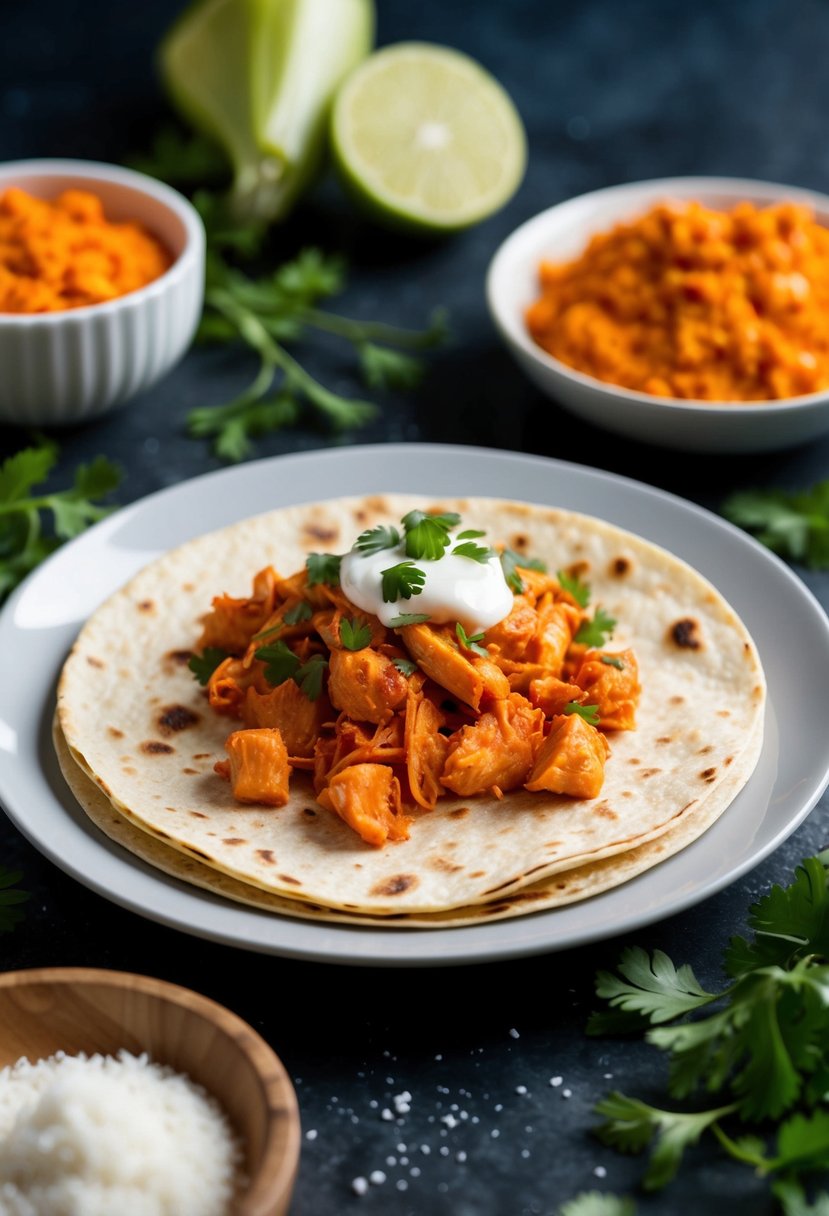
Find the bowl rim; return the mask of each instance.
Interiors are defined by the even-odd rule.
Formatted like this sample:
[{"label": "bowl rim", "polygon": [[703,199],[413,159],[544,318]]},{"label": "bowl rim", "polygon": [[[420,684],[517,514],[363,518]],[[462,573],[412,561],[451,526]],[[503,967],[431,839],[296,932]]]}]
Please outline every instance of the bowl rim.
[{"label": "bowl rim", "polygon": [[[295,1090],[285,1066],[274,1050],[250,1024],[224,1005],[182,985],[137,973],[100,968],[78,967],[40,967],[0,973],[0,991],[44,983],[58,985],[65,983],[102,985],[164,999],[189,1013],[201,1017],[220,1029],[248,1059],[263,1087],[267,1108],[267,1120],[260,1163],[234,1209],[234,1216],[264,1216],[274,1210],[274,1204],[290,1195],[300,1155],[300,1116]],[[277,1127],[286,1124],[277,1136]]]},{"label": "bowl rim", "polygon": [[[486,272],[485,293],[490,315],[502,337],[545,370],[586,389],[623,402],[632,402],[659,410],[669,409],[690,415],[704,413],[725,417],[739,415],[748,418],[768,417],[827,404],[829,387],[807,394],[777,399],[745,400],[736,399],[710,400],[656,396],[601,380],[569,366],[545,350],[531,339],[520,314],[506,308],[497,291],[498,281],[513,263],[523,242],[531,234],[541,234],[552,220],[569,211],[577,214],[580,209],[601,198],[632,198],[628,214],[634,215],[637,205],[652,203],[676,190],[680,201],[690,200],[699,193],[730,195],[734,201],[757,201],[748,196],[768,195],[775,201],[790,201],[813,206],[829,215],[829,196],[816,190],[758,179],[724,176],[683,175],[666,178],[646,179],[599,188],[561,201],[526,219],[504,239],[493,254]],[[605,223],[620,223],[626,216],[622,202],[619,214]]]},{"label": "bowl rim", "polygon": [[43,313],[24,313],[0,312],[0,325],[44,327],[80,322],[91,315],[98,316],[137,307],[175,287],[192,273],[200,271],[206,240],[203,221],[193,204],[182,194],[165,183],[133,169],[101,161],[45,157],[4,162],[0,163],[0,196],[6,188],[14,185],[16,175],[43,178],[75,178],[80,187],[86,182],[94,194],[94,183],[109,183],[135,190],[167,208],[184,225],[185,239],[183,247],[166,271],[146,285],[107,301]]}]

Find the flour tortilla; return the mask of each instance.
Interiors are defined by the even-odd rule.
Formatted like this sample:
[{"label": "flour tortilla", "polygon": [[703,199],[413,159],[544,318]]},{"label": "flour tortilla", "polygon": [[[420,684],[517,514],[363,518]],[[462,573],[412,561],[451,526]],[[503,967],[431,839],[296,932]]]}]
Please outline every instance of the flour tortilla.
[{"label": "flour tortilla", "polygon": [[[65,666],[58,693],[59,722],[75,763],[94,780],[119,812],[158,840],[239,881],[270,893],[363,915],[420,914],[497,901],[551,876],[625,854],[698,817],[720,786],[732,796],[747,780],[757,760],[753,743],[762,729],[765,683],[755,646],[737,615],[709,583],[675,556],[607,523],[574,513],[492,499],[424,501],[410,496],[380,495],[281,509],[190,542],[153,563],[101,607],[86,624]],[[486,529],[489,538],[543,559],[552,571],[579,562],[597,603],[619,621],[611,649],[635,648],[643,688],[636,731],[613,733],[603,794],[590,802],[515,790],[500,801],[491,797],[441,799],[435,811],[417,815],[409,839],[375,851],[342,822],[316,804],[306,774],[293,773],[290,804],[277,810],[238,804],[212,769],[233,724],[211,712],[185,664],[199,631],[199,620],[215,593],[248,594],[253,573],[270,562],[284,575],[300,568],[308,551],[344,551],[363,528],[397,520],[414,505],[459,510],[466,526]]]},{"label": "flour tortilla", "polygon": [[[480,903],[441,912],[368,916],[283,897],[241,882],[179,850],[164,845],[158,838],[134,826],[125,816],[118,812],[96,783],[75,763],[56,719],[52,733],[58,760],[68,786],[93,824],[108,838],[154,868],[174,878],[230,900],[257,909],[299,919],[386,929],[425,929],[461,927],[549,910],[596,896],[626,882],[679,852],[712,826],[740,788],[738,774],[727,777],[701,804],[695,817],[687,818],[655,839],[632,850],[536,882],[490,903]],[[759,758],[763,731],[758,730],[749,746],[748,760]]]}]

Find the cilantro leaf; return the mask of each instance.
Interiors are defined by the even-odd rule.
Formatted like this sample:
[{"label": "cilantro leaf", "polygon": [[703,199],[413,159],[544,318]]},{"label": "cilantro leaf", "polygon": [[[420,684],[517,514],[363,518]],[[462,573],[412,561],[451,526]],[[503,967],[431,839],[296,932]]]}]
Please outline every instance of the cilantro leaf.
[{"label": "cilantro leaf", "polygon": [[420,510],[412,510],[403,517],[402,522],[405,529],[405,551],[408,558],[431,560],[439,560],[450,543],[449,530],[460,523],[460,517],[457,513],[428,514]]},{"label": "cilantro leaf", "polygon": [[[596,979],[596,994],[607,1000],[613,1009],[621,1010],[628,1014],[630,1028],[635,1029],[642,1025],[643,1019],[655,1023],[667,1022],[681,1015],[702,1007],[717,999],[717,995],[705,991],[699,984],[690,967],[682,965],[678,970],[669,957],[661,951],[655,950],[652,957],[640,947],[631,947],[623,950],[618,966],[622,979],[608,972],[599,972]],[[589,1034],[605,1033],[604,1014],[592,1014],[588,1027]]]},{"label": "cilantro leaf", "polygon": [[429,614],[409,613],[411,614],[400,614],[396,616],[389,621],[389,627],[394,628],[400,628],[416,624],[428,622],[431,619]]},{"label": "cilantro leaf", "polygon": [[740,937],[733,938],[726,953],[726,971],[735,978],[759,967],[772,964],[787,966],[796,958],[814,954],[829,958],[829,894],[826,868],[818,856],[803,861],[796,870],[794,882],[785,889],[777,885],[750,909],[749,922],[755,933],[755,941],[750,944]]},{"label": "cilantro leaf", "polygon": [[38,446],[24,449],[7,458],[0,468],[0,504],[11,504],[26,498],[33,487],[44,480],[52,470],[57,460],[58,452],[56,447],[48,442]]},{"label": "cilantro leaf", "polygon": [[392,660],[393,665],[408,679],[417,669],[417,664],[411,660],[400,657]]},{"label": "cilantro leaf", "polygon": [[489,547],[477,545],[471,541],[467,541],[456,545],[451,550],[452,554],[468,558],[477,562],[483,563],[489,560],[493,555],[493,551]]},{"label": "cilantro leaf", "polygon": [[829,569],[829,480],[825,480],[804,491],[790,492],[782,490],[746,491],[732,495],[722,505],[722,513],[732,522],[755,534],[759,541],[780,555],[805,564],[813,569]]},{"label": "cilantro leaf", "polygon": [[255,652],[255,658],[266,664],[264,675],[267,682],[275,688],[294,676],[299,671],[301,664],[299,658],[287,645],[284,641],[278,641],[267,646],[257,648]]},{"label": "cilantro leaf", "polygon": [[413,596],[421,594],[425,580],[425,574],[410,560],[406,560],[386,569],[381,572],[383,601],[387,603],[394,602],[401,598],[407,600]]},{"label": "cilantro leaf", "polygon": [[313,610],[310,604],[304,600],[300,600],[285,612],[283,619],[284,623],[288,625],[295,625],[310,620],[313,615]]},{"label": "cilantro leaf", "polygon": [[695,1113],[672,1112],[657,1108],[615,1091],[597,1104],[596,1112],[606,1120],[596,1131],[602,1142],[627,1153],[638,1153],[644,1151],[655,1137],[655,1142],[643,1183],[646,1190],[660,1189],[674,1178],[686,1149],[696,1143],[704,1131],[735,1109],[732,1105]]},{"label": "cilantro leaf", "polygon": [[525,587],[516,567],[547,573],[547,565],[539,559],[520,554],[506,547],[499,555],[506,582],[514,593],[521,594]]},{"label": "cilantro leaf", "polygon": [[562,589],[571,595],[578,605],[583,608],[587,607],[590,601],[591,592],[589,584],[581,581],[578,575],[571,575],[563,570],[558,570],[556,576]]},{"label": "cilantro leaf", "polygon": [[188,661],[188,668],[202,686],[206,685],[215,671],[224,660],[230,656],[227,651],[217,647],[206,647],[201,655],[193,654]]},{"label": "cilantro leaf", "polygon": [[582,718],[589,724],[595,726],[599,725],[600,717],[599,711],[597,705],[582,704],[575,701],[571,701],[565,705],[562,712],[566,715],[576,714]]},{"label": "cilantro leaf", "polygon": [[321,693],[323,676],[328,666],[328,661],[321,655],[315,654],[305,663],[300,666],[293,674],[293,678],[305,695],[312,701],[317,700]]},{"label": "cilantro leaf", "polygon": [[363,554],[370,555],[386,549],[395,548],[400,542],[400,534],[396,528],[384,525],[379,525],[374,528],[365,530],[357,539],[354,547]]},{"label": "cilantro leaf", "polygon": [[592,1191],[578,1194],[559,1208],[558,1216],[636,1216],[636,1206],[630,1197]]},{"label": "cilantro leaf", "polygon": [[773,1193],[780,1203],[785,1216],[829,1216],[829,1193],[822,1191],[816,1195],[813,1203],[809,1202],[802,1185],[792,1177],[776,1180],[772,1188]]},{"label": "cilantro leaf", "polygon": [[340,567],[342,559],[342,555],[310,553],[306,557],[307,585],[311,587],[320,584],[336,587],[340,585]]},{"label": "cilantro leaf", "polygon": [[15,888],[22,877],[21,872],[8,870],[0,866],[0,934],[11,932],[24,918],[24,913],[20,910],[19,905],[29,900],[28,893]]},{"label": "cilantro leaf", "polygon": [[489,658],[489,653],[485,647],[481,644],[484,638],[484,633],[480,632],[473,635],[467,635],[463,625],[457,621],[455,629],[458,640],[462,647],[482,657]]},{"label": "cilantro leaf", "polygon": [[349,619],[341,618],[339,626],[339,638],[344,648],[350,651],[357,651],[363,649],[370,643],[372,634],[371,627],[356,618]]},{"label": "cilantro leaf", "polygon": [[366,384],[371,388],[380,389],[412,389],[420,382],[424,373],[423,361],[416,356],[363,340],[357,346],[361,372]]},{"label": "cilantro leaf", "polygon": [[625,664],[619,657],[605,654],[600,656],[600,660],[603,664],[614,667],[619,670],[624,670]]},{"label": "cilantro leaf", "polygon": [[605,613],[602,608],[598,606],[592,620],[583,621],[573,639],[575,643],[585,645],[592,648],[601,647],[608,637],[612,636],[617,621]]},{"label": "cilantro leaf", "polygon": [[485,532],[481,530],[469,529],[459,533],[458,532],[457,539],[459,540],[476,539],[484,536]]}]

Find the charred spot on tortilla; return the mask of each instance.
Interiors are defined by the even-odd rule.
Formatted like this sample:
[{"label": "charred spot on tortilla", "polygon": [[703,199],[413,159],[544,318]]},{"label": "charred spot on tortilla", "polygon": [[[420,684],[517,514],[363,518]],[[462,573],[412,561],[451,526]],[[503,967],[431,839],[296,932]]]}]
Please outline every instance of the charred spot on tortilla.
[{"label": "charred spot on tortilla", "polygon": [[193,760],[207,759],[211,759],[211,753],[196,753],[191,756]]},{"label": "charred spot on tortilla", "polygon": [[154,755],[171,754],[175,752],[175,748],[168,744],[157,740],[148,740],[143,742],[139,745],[142,752],[148,755]]},{"label": "charred spot on tortilla", "polygon": [[244,838],[236,837],[230,837],[226,838],[223,838],[223,844],[230,846],[236,846],[247,843]]},{"label": "charred spot on tortilla", "polygon": [[701,772],[699,775],[702,779],[709,779],[716,774],[717,770],[716,767],[709,767]]},{"label": "charred spot on tortilla", "polygon": [[717,710],[717,716],[724,718],[728,718],[731,716],[731,712],[726,709],[724,710]]},{"label": "charred spot on tortilla", "polygon": [[603,802],[592,808],[594,814],[599,815],[600,817],[612,820],[618,819],[618,814],[610,808],[606,801]]},{"label": "charred spot on tortilla", "polygon": [[128,776],[133,776],[137,775],[137,771],[133,767],[129,766],[124,766],[121,771]]},{"label": "charred spot on tortilla", "polygon": [[124,732],[117,728],[112,726],[108,726],[107,729],[108,734],[114,739],[120,739],[124,737]]},{"label": "charred spot on tortilla", "polygon": [[628,759],[628,763],[635,766],[641,764],[641,759],[637,757],[632,757]]},{"label": "charred spot on tortilla", "polygon": [[364,523],[368,517],[367,513],[361,508],[357,508],[352,512],[355,522],[360,523]]},{"label": "charred spot on tortilla", "polygon": [[199,775],[199,770],[194,769],[190,767],[184,767],[181,772],[186,775]]},{"label": "charred spot on tortilla", "polygon": [[501,903],[487,905],[483,910],[486,916],[490,916],[511,910],[512,904],[503,902]]},{"label": "charred spot on tortilla", "polygon": [[510,547],[522,554],[529,546],[529,541],[526,535],[522,533],[518,533],[510,538]]},{"label": "charred spot on tortilla", "polygon": [[340,534],[338,527],[329,525],[310,523],[304,524],[302,530],[305,537],[310,543],[322,542],[323,543],[331,543],[336,542]]},{"label": "charred spot on tortilla", "polygon": [[183,705],[171,705],[164,708],[158,716],[157,724],[162,734],[172,734],[195,726],[200,720],[200,715]]},{"label": "charred spot on tortilla", "polygon": [[661,736],[656,739],[657,744],[667,744],[672,742],[672,736],[668,735],[669,736]]},{"label": "charred spot on tortilla", "polygon": [[684,703],[685,699],[682,695],[673,695],[670,699],[670,703],[675,705],[679,705]]},{"label": "charred spot on tortilla", "polygon": [[662,770],[656,767],[650,767],[640,771],[639,776],[641,779],[649,778],[660,773]]},{"label": "charred spot on tortilla", "polygon": [[565,573],[575,579],[582,579],[589,575],[591,569],[591,565],[589,561],[582,559],[571,563],[565,568]]},{"label": "charred spot on tortilla", "polygon": [[407,874],[400,874],[391,877],[374,886],[369,893],[379,896],[383,895],[392,896],[401,894],[412,889],[418,885],[418,879],[415,875]]},{"label": "charred spot on tortilla", "polygon": [[194,846],[184,845],[188,852],[208,862],[211,860],[210,855]]},{"label": "charred spot on tortilla", "polygon": [[186,666],[193,655],[192,650],[186,649],[175,649],[168,652],[164,655],[164,659],[171,664],[178,666]]},{"label": "charred spot on tortilla", "polygon": [[449,813],[451,818],[459,819],[464,817],[469,814],[470,808],[466,806],[462,806],[454,809]]},{"label": "charred spot on tortilla", "polygon": [[309,819],[313,819],[317,818],[317,812],[313,808],[309,807],[302,808],[302,813],[305,817]]},{"label": "charred spot on tortilla", "polygon": [[610,572],[614,577],[621,578],[625,577],[632,570],[632,564],[629,558],[623,556],[619,556],[612,561],[610,565]]},{"label": "charred spot on tortilla", "polygon": [[724,766],[729,766],[733,761],[734,757],[732,756],[728,756],[723,760]]},{"label": "charred spot on tortilla", "polygon": [[261,848],[256,850],[256,854],[267,864],[275,864],[276,859],[275,858],[272,849]]},{"label": "charred spot on tortilla", "polygon": [[376,513],[385,514],[389,512],[389,506],[385,497],[378,495],[368,497],[365,501],[365,509],[370,513]]},{"label": "charred spot on tortilla", "polygon": [[698,635],[699,623],[691,617],[678,620],[670,627],[669,634],[672,641],[680,648],[698,650],[702,648],[702,641]]},{"label": "charred spot on tortilla", "polygon": [[713,747],[710,745],[706,745],[697,750],[696,754],[701,755],[705,755],[709,754],[713,751]]},{"label": "charred spot on tortilla", "polygon": [[87,664],[97,669],[104,669],[106,665],[103,661],[92,655],[88,655],[86,658]]},{"label": "charred spot on tortilla", "polygon": [[469,873],[471,878],[479,878],[485,876],[486,872],[481,870],[480,870]]},{"label": "charred spot on tortilla", "polygon": [[153,613],[155,610],[155,605],[154,601],[150,599],[146,599],[138,602],[137,607],[138,611],[145,613]]},{"label": "charred spot on tortilla", "polygon": [[285,874],[279,874],[278,876],[279,880],[289,884],[298,886],[302,886],[302,882],[298,880],[292,876]]},{"label": "charred spot on tortilla", "polygon": [[462,871],[463,867],[443,857],[436,857],[428,860],[428,864],[430,868],[438,872],[449,873],[454,873]]},{"label": "charred spot on tortilla", "polygon": [[209,817],[201,812],[193,810],[190,810],[188,813],[191,817],[205,820]]}]

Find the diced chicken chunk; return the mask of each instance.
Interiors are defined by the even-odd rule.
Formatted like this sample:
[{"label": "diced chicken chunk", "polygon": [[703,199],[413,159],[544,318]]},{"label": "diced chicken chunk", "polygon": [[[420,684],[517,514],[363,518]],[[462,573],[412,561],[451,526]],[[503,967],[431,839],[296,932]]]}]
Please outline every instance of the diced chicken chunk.
[{"label": "diced chicken chunk", "polygon": [[288,752],[279,730],[274,728],[242,729],[232,733],[225,742],[229,760],[216,763],[214,770],[230,780],[234,796],[239,802],[256,803],[280,807],[287,803],[289,795],[289,780],[291,769],[288,760]]},{"label": "diced chicken chunk", "polygon": [[407,693],[407,682],[405,677],[386,656],[365,647],[360,651],[332,650],[330,656],[328,694],[332,704],[355,720],[380,724],[392,717],[395,709],[405,701]]},{"label": "diced chicken chunk", "polygon": [[402,814],[399,782],[389,766],[371,763],[349,766],[334,776],[317,797],[322,806],[338,815],[367,843],[381,848],[387,840],[407,839],[409,820]]},{"label": "diced chicken chunk", "polygon": [[466,726],[450,738],[449,750],[441,779],[441,784],[462,796],[470,796],[497,788],[503,792],[521,786],[532,766],[535,749],[541,744],[543,717],[541,711],[535,710],[520,696],[512,695],[508,700],[496,702],[491,712],[484,713],[473,725]]},{"label": "diced chicken chunk", "polygon": [[598,725],[604,730],[635,730],[635,714],[641,689],[638,680],[638,668],[635,655],[632,650],[611,654],[595,650],[587,652],[575,678],[576,682],[584,691],[586,701],[597,706],[600,717]]},{"label": "diced chicken chunk", "polygon": [[533,791],[547,790],[553,793],[588,799],[597,797],[603,785],[605,760],[608,749],[604,736],[576,713],[554,719],[551,731],[538,753],[526,784],[527,789]]}]

